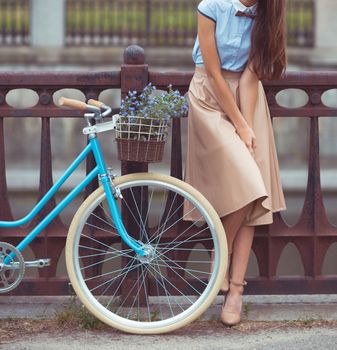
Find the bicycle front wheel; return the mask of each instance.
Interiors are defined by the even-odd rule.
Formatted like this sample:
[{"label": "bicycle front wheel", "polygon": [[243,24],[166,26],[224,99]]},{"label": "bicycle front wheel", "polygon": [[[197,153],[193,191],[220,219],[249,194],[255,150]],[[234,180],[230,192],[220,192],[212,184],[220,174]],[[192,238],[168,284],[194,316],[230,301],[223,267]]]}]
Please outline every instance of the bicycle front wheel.
[{"label": "bicycle front wheel", "polygon": [[[208,308],[218,294],[227,266],[227,243],[224,229],[220,219],[215,210],[201,193],[185,182],[170,176],[154,173],[136,173],[114,178],[114,185],[119,188],[123,197],[116,200],[122,213],[123,223],[131,237],[144,243],[150,255],[142,258],[123,242],[114,225],[103,188],[99,188],[87,198],[76,213],[70,226],[66,246],[66,261],[69,277],[75,291],[81,301],[98,319],[111,326],[129,333],[152,334],[164,333],[183,327],[197,318]],[[199,221],[185,221],[183,214],[183,204],[185,200],[190,202],[194,211],[198,213]],[[212,270],[210,254],[214,248],[214,259]]]}]

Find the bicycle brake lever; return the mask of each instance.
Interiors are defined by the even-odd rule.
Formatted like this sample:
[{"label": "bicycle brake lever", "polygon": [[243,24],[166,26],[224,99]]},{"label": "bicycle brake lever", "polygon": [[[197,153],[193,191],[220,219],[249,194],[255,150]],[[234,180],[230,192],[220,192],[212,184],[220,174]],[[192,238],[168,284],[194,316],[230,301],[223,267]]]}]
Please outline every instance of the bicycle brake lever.
[{"label": "bicycle brake lever", "polygon": [[116,127],[117,121],[120,116],[119,114],[114,114],[112,117],[113,128],[116,129]]}]

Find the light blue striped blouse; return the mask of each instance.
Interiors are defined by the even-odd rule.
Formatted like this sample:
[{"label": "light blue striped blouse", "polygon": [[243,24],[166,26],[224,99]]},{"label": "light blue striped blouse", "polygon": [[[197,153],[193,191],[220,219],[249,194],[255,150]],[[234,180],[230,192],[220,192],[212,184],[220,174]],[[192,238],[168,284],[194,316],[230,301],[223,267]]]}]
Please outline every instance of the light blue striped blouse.
[{"label": "light blue striped blouse", "polygon": [[[197,7],[197,11],[215,22],[216,24],[215,34],[217,47],[222,68],[231,71],[243,71],[247,63],[251,41],[250,39],[251,31],[254,19],[243,16],[235,16],[236,10],[256,14],[257,2],[252,6],[247,7],[238,0],[202,0]],[[198,34],[192,52],[192,58],[195,64],[199,66],[204,66],[199,44]]]}]

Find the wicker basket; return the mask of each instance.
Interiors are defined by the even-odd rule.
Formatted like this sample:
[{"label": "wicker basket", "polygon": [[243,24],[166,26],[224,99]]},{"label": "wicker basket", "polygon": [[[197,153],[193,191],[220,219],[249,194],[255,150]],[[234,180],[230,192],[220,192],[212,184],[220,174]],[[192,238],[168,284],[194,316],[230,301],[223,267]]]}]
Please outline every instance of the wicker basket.
[{"label": "wicker basket", "polygon": [[138,116],[119,116],[116,121],[116,136],[118,155],[119,160],[127,161],[144,162],[148,163],[153,162],[158,162],[162,161],[165,143],[169,124],[167,119],[151,118],[146,118]]},{"label": "wicker basket", "polygon": [[118,160],[123,160],[141,162],[158,162],[162,161],[163,153],[164,149],[165,141],[146,141],[127,139],[122,139],[116,138],[117,143],[118,155]]}]

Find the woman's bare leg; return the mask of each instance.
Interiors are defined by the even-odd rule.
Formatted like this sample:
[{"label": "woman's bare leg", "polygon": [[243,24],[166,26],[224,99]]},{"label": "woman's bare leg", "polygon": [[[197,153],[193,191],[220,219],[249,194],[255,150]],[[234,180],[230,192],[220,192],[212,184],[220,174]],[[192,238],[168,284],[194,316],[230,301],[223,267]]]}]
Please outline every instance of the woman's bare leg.
[{"label": "woman's bare leg", "polygon": [[231,276],[234,281],[241,282],[243,281],[246,273],[248,263],[255,230],[255,226],[246,226],[242,225],[239,229],[235,237],[233,245],[232,265],[231,272]]},{"label": "woman's bare leg", "polygon": [[221,217],[221,220],[226,234],[228,249],[228,253],[231,254],[233,250],[233,243],[237,233],[253,203],[254,202],[250,202],[250,203],[236,211],[225,216]]},{"label": "woman's bare leg", "polygon": [[226,234],[228,249],[228,263],[226,272],[222,286],[221,290],[225,292],[229,289],[229,280],[231,260],[233,248],[233,242],[238,231],[244,219],[251,207],[252,202],[234,212],[220,218],[222,222]]},{"label": "woman's bare leg", "polygon": [[[233,244],[233,251],[231,265],[231,278],[234,282],[243,283],[247,267],[252,244],[255,228],[255,226],[248,226],[242,225],[239,229],[235,237]],[[231,319],[235,318],[235,314],[240,314],[242,307],[242,300],[243,286],[233,285],[235,284],[230,283],[228,292],[226,296],[224,310],[227,314],[227,318]]]}]

